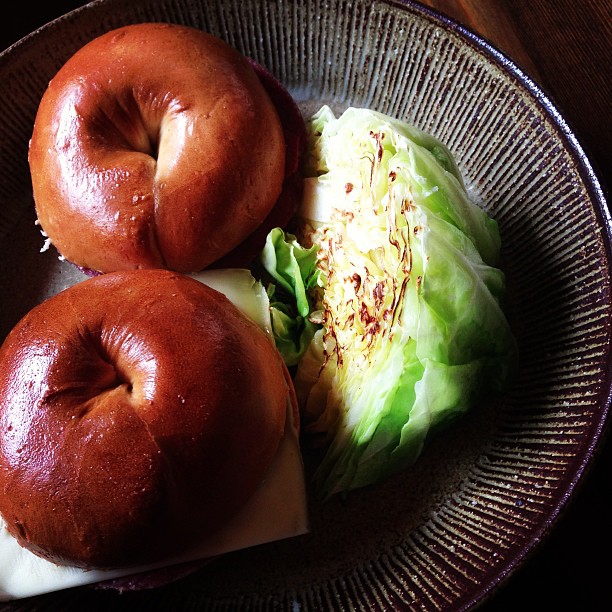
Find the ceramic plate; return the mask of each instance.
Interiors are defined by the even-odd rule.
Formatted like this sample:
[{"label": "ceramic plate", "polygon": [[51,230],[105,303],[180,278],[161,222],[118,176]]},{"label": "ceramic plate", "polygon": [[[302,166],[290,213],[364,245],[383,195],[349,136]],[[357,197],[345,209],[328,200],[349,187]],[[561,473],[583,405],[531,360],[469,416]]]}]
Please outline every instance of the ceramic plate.
[{"label": "ceramic plate", "polygon": [[180,610],[467,609],[478,604],[518,566],[553,525],[588,465],[604,428],[610,406],[611,226],[609,211],[589,163],[566,123],[542,92],[506,58],[477,37],[437,14],[412,2],[184,0],[102,0],[81,8],[33,33],[0,56],[0,254],[0,337],[33,305],[71,282],[70,265],[60,262],[52,250],[40,254],[42,239],[35,225],[26,151],[38,102],[50,78],[72,53],[98,34],[127,23],[156,20],[188,24],[216,34],[272,71],[288,88],[307,115],[326,102],[339,110],[349,105],[369,107],[409,121],[441,138],[454,152],[473,197],[500,223],[508,288],[508,314],[520,345],[520,370],[511,390],[498,402],[482,405],[433,440],[417,464],[383,485],[320,506],[312,502],[310,535],[230,554],[196,574],[161,589],[120,595],[82,587],[7,605],[7,609],[90,610]]}]

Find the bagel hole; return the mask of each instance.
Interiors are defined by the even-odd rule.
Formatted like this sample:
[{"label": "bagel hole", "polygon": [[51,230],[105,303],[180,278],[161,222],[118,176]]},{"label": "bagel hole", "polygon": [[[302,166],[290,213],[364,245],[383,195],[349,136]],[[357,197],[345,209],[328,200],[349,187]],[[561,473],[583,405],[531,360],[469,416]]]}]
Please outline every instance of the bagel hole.
[{"label": "bagel hole", "polygon": [[101,390],[103,391],[112,390],[120,387],[124,387],[127,393],[132,393],[133,389],[133,383],[119,370],[115,364],[111,363],[106,360],[102,359],[106,365],[108,373]]},{"label": "bagel hole", "polygon": [[105,134],[115,148],[138,152],[149,156],[157,162],[159,151],[159,142],[160,138],[159,129],[154,127],[143,114],[142,108],[133,91],[123,96],[118,96],[106,107],[100,107],[98,116],[92,119],[93,132],[99,134]]},{"label": "bagel hole", "polygon": [[120,387],[124,387],[126,392],[131,395],[133,391],[133,382],[121,370],[116,364],[111,363],[109,364],[113,369],[115,378],[114,379],[113,384],[109,385],[108,389],[114,389]]},{"label": "bagel hole", "polygon": [[87,340],[90,346],[90,351],[95,356],[94,363],[91,365],[93,372],[90,379],[95,380],[100,391],[110,391],[120,387],[125,387],[126,392],[130,394],[133,392],[133,382],[128,374],[121,366],[117,359],[120,355],[114,355],[109,352],[107,344],[102,337],[88,336]]}]

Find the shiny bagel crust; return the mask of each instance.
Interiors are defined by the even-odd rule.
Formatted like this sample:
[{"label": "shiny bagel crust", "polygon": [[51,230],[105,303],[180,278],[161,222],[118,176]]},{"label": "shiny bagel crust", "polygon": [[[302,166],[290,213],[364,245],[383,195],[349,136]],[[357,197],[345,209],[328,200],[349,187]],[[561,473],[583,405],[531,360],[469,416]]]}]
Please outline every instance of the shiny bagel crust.
[{"label": "shiny bagel crust", "polygon": [[246,239],[268,215],[281,195],[285,169],[285,143],[279,115],[251,64],[243,55],[219,38],[191,27],[159,23],[141,23],[115,29],[82,46],[58,71],[43,94],[37,113],[28,151],[34,199],[41,228],[64,258],[82,268],[100,272],[139,268],[164,268],[191,273],[208,267]]},{"label": "shiny bagel crust", "polygon": [[297,411],[294,391],[286,368],[272,341],[221,294],[193,279],[167,270],[132,270],[96,276],[68,288],[32,309],[11,331],[0,348],[0,511],[11,534],[27,549],[55,563],[91,568],[123,567],[162,559],[212,533],[244,505],[262,482],[283,438],[287,410]]}]

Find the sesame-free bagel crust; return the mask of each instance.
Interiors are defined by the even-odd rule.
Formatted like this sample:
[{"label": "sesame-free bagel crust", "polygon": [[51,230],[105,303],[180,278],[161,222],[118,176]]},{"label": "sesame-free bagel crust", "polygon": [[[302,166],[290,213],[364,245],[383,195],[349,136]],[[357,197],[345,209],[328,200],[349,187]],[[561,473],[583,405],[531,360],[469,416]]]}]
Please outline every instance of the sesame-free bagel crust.
[{"label": "sesame-free bagel crust", "polygon": [[135,270],[99,275],[76,284],[35,307],[13,328],[0,349],[0,511],[11,534],[27,549],[56,563],[85,567],[120,567],[156,561],[212,533],[239,510],[262,482],[283,436],[287,410],[298,410],[287,370],[271,340],[220,293],[188,277],[164,270]]},{"label": "sesame-free bagel crust", "polygon": [[166,268],[186,272],[200,271],[226,254],[243,241],[269,215],[281,193],[285,167],[285,144],[278,114],[251,65],[237,50],[218,38],[193,28],[171,24],[145,23],[121,27],[96,38],[77,51],[55,75],[41,99],[30,144],[29,159],[36,210],[41,227],[63,257],[81,267],[100,272],[137,268]]}]

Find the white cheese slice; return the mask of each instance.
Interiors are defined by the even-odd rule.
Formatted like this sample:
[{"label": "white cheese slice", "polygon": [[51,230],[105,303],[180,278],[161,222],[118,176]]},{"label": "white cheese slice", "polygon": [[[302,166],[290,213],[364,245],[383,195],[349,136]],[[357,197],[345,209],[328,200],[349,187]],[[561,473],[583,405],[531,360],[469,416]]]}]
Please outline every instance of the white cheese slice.
[{"label": "white cheese slice", "polygon": [[56,565],[37,556],[22,548],[8,532],[4,522],[0,516],[0,601],[22,598],[135,574],[180,563],[209,558],[233,551],[307,533],[309,528],[305,484],[298,435],[293,416],[293,411],[288,409],[287,427],[275,459],[265,480],[246,506],[223,528],[210,537],[180,555],[152,565],[111,570],[85,570],[72,567]]},{"label": "white cheese slice", "polygon": [[270,306],[268,296],[262,284],[254,278],[249,270],[240,268],[232,268],[228,269],[212,269],[189,275],[200,282],[222,293],[244,314],[255,322],[273,342],[270,314]]}]

